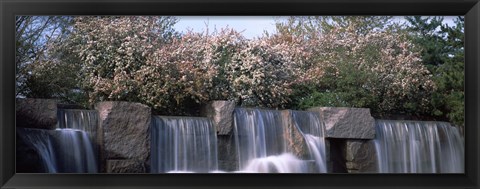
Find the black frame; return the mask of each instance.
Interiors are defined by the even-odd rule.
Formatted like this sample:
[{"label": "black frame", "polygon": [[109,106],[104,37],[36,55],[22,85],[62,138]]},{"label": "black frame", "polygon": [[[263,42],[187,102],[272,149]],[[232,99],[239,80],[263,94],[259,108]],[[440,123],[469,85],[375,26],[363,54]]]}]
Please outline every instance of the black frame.
[{"label": "black frame", "polygon": [[[480,7],[479,0],[201,0],[105,0],[101,1],[89,0],[14,0],[0,0],[0,60],[0,136],[0,188],[112,188],[116,187],[127,188],[295,188],[437,188],[479,188],[480,148],[479,144],[480,96],[478,92],[480,76]],[[465,52],[466,56],[465,79],[466,139],[465,137],[466,165],[465,174],[303,174],[181,174],[74,174],[15,174],[15,108],[14,21],[15,15],[209,15],[465,15]]]}]

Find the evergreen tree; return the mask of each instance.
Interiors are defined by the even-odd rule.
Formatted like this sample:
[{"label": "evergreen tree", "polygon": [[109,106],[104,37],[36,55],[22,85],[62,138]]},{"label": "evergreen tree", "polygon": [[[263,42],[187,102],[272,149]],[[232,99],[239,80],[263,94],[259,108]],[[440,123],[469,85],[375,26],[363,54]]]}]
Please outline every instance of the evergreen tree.
[{"label": "evergreen tree", "polygon": [[455,26],[442,25],[443,18],[439,17],[425,17],[415,16],[413,17],[405,17],[409,24],[406,29],[410,32],[410,37],[415,43],[421,53],[423,62],[433,74],[435,83],[437,87],[436,91],[434,92],[430,101],[430,105],[429,114],[441,120],[448,121],[460,126],[464,126],[464,34],[464,21],[463,17],[459,17],[454,20]]}]

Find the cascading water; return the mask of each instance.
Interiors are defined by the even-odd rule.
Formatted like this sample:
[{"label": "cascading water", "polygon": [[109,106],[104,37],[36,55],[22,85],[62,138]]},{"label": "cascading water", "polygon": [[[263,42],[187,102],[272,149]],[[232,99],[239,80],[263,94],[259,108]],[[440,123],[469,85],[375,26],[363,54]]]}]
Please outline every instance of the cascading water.
[{"label": "cascading water", "polygon": [[36,153],[40,156],[41,162],[45,172],[50,173],[96,173],[97,169],[96,158],[89,138],[86,132],[78,130],[68,129],[47,130],[39,129],[17,128],[18,134],[26,144],[36,151]]},{"label": "cascading water", "polygon": [[299,159],[287,151],[286,143],[284,137],[285,123],[283,123],[282,114],[280,111],[270,110],[238,108],[234,110],[234,129],[239,165],[239,172],[250,172],[267,173],[271,172],[278,173],[297,173],[308,172],[308,162]]},{"label": "cascading water", "polygon": [[57,109],[57,116],[58,120],[57,124],[57,128],[62,129],[74,129],[83,131],[87,132],[91,140],[94,141],[97,135],[98,121],[98,112],[95,110],[89,110],[69,109]]},{"label": "cascading water", "polygon": [[43,170],[49,173],[57,173],[58,171],[56,158],[56,154],[54,150],[53,144],[53,140],[51,136],[51,131],[47,130],[38,129],[16,128],[17,135],[23,140],[25,144],[29,146],[36,151],[39,156]]},{"label": "cascading water", "polygon": [[22,140],[39,154],[41,160],[45,171],[49,173],[97,173],[97,160],[95,148],[91,141],[95,138],[98,116],[96,111],[86,110],[69,110],[59,109],[57,115],[59,119],[56,130],[18,128],[17,131]]},{"label": "cascading water", "polygon": [[311,158],[314,159],[318,169],[317,171],[321,173],[327,173],[326,156],[326,149],[324,135],[325,132],[323,122],[322,122],[318,113],[303,111],[291,111],[291,112],[295,126],[300,130],[306,141],[310,152]]},{"label": "cascading water", "polygon": [[56,162],[59,172],[66,173],[96,173],[97,169],[96,156],[93,149],[93,145],[91,142],[87,132],[79,130],[73,129],[57,129],[56,135],[56,145],[55,145],[57,152],[57,162]]},{"label": "cascading water", "polygon": [[376,147],[380,173],[464,173],[464,142],[459,132],[458,128],[452,126],[448,123],[444,122],[410,121],[376,120],[376,130],[377,136],[375,140],[375,147]]},{"label": "cascading water", "polygon": [[293,155],[289,153],[284,153],[279,155],[275,155],[259,158],[252,159],[249,163],[241,172],[246,172],[246,173],[250,172],[257,173],[302,173],[308,170],[308,164],[304,161],[299,159]]},{"label": "cascading water", "polygon": [[59,158],[63,172],[68,172],[85,173],[83,172],[93,173],[97,172],[97,148],[93,145],[91,141],[95,141],[97,133],[98,121],[98,112],[94,110],[64,109],[58,109],[57,112],[58,121],[57,126],[57,131],[61,132],[60,137],[63,142],[59,143],[58,147],[61,152],[60,154],[61,158]]},{"label": "cascading water", "polygon": [[167,173],[210,172],[218,170],[216,131],[211,121],[207,118],[191,117],[175,117],[153,116],[152,121],[151,168],[151,173]]}]

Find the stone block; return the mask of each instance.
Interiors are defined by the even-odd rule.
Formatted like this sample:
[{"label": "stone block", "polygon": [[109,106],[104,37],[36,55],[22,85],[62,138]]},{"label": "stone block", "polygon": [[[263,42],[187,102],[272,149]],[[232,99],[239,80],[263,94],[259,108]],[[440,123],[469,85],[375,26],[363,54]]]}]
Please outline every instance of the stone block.
[{"label": "stone block", "polygon": [[219,135],[218,137],[217,135],[218,153],[218,169],[222,171],[234,171],[238,170],[239,165],[238,164],[237,150],[235,146],[235,140],[233,135]]},{"label": "stone block", "polygon": [[310,157],[308,147],[304,138],[302,134],[299,129],[299,128],[296,127],[290,110],[283,110],[282,112],[281,110],[282,118],[282,123],[284,124],[283,131],[283,138],[285,141],[287,149],[287,151],[302,159],[310,159]]},{"label": "stone block", "polygon": [[29,128],[44,129],[51,129],[51,130],[56,128],[57,120],[57,101],[50,99],[32,99],[26,98],[28,99],[16,99],[16,126],[19,127]]},{"label": "stone block", "polygon": [[377,156],[375,148],[374,140],[346,140],[346,152],[345,157],[347,164],[347,168],[350,172],[351,170],[355,170],[361,173],[372,173],[377,172]]},{"label": "stone block", "polygon": [[356,139],[373,139],[375,136],[375,122],[374,118],[370,114],[370,110],[366,108],[348,108],[326,107],[314,107],[307,110],[312,111],[319,112],[323,121],[324,121],[326,130],[326,137],[333,138]]},{"label": "stone block", "polygon": [[233,113],[235,106],[235,102],[233,101],[212,101],[205,105],[202,109],[201,114],[202,116],[210,118],[215,126],[216,127],[217,135],[229,135],[233,133]]},{"label": "stone block", "polygon": [[109,101],[107,102],[101,102],[96,104],[95,108],[99,113],[99,125],[98,136],[100,148],[101,167],[101,171],[105,171],[106,161],[108,159],[135,159],[147,165],[147,170],[150,163],[150,145],[151,109],[147,106],[139,103],[135,103],[114,101]]},{"label": "stone block", "polygon": [[107,160],[107,173],[144,173],[146,172],[146,168],[144,162],[135,160]]}]

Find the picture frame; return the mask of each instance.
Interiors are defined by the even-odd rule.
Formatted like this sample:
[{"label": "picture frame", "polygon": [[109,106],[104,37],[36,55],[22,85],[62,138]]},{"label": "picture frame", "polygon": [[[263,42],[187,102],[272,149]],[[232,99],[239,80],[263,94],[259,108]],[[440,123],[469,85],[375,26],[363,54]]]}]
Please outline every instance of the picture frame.
[{"label": "picture frame", "polygon": [[[0,188],[158,188],[323,188],[479,188],[479,140],[479,104],[480,71],[479,67],[480,59],[480,4],[478,0],[364,0],[360,1],[350,0],[207,0],[200,1],[190,0],[139,0],[108,0],[104,1],[84,0],[40,0],[36,1],[26,0],[0,0],[1,37],[0,50],[0,87],[2,91],[0,95],[0,168]],[[465,123],[465,174],[260,174],[118,174],[15,174],[15,66],[14,19],[16,15],[177,15],[181,16],[192,15],[228,15],[232,16],[251,15],[413,15],[465,15],[465,20]]]}]

